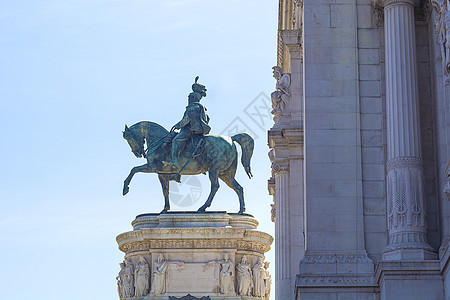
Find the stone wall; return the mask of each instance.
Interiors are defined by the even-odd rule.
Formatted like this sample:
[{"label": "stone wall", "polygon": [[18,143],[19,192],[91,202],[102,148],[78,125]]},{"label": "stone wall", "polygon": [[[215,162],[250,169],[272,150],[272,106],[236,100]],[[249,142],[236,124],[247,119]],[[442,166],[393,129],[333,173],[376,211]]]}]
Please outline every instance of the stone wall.
[{"label": "stone wall", "polygon": [[[296,283],[298,297],[305,299],[317,297],[337,297],[356,293],[361,298],[380,297],[385,300],[403,294],[397,287],[400,280],[410,294],[438,299],[450,291],[448,275],[448,253],[450,233],[450,189],[448,174],[450,151],[450,87],[448,58],[443,57],[444,47],[450,48],[450,29],[447,37],[441,31],[450,25],[450,13],[444,0],[421,1],[409,0],[304,0],[300,1],[280,1],[280,17],[284,28],[280,27],[278,60],[285,72],[291,71],[293,60],[289,51],[294,48],[292,42],[282,38],[290,17],[295,14],[294,27],[300,31],[299,47],[302,72],[295,77],[302,80],[300,84],[293,80],[291,85],[294,105],[302,104],[302,108],[294,118],[292,112],[285,117],[302,121],[301,132],[304,144],[291,149],[289,156],[301,155],[300,165],[288,176],[303,180],[295,186],[296,191],[304,191],[300,196],[290,185],[289,208],[288,219],[297,221],[304,232],[304,251],[280,247],[289,254],[301,255]],[[394,212],[396,220],[388,213],[389,203],[403,207]],[[299,128],[294,122],[286,122],[284,130]],[[282,151],[272,142],[272,158]],[[275,185],[271,193],[278,194],[280,187]],[[300,7],[302,13],[298,15],[295,7]],[[283,207],[284,203],[277,203],[277,207]]]}]

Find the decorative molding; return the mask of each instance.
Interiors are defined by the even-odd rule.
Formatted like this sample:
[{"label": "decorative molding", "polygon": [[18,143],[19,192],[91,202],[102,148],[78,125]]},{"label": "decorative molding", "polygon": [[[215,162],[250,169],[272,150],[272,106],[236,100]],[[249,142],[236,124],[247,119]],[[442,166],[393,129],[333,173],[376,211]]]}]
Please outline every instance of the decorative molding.
[{"label": "decorative molding", "polygon": [[359,263],[368,262],[368,263],[372,262],[370,258],[367,257],[367,255],[306,255],[300,262],[300,264],[323,264],[346,263]]},{"label": "decorative molding", "polygon": [[450,202],[450,159],[445,170],[446,176],[446,183],[444,187],[444,193],[447,197]]},{"label": "decorative molding", "polygon": [[422,1],[420,0],[373,0],[373,4],[377,6],[388,7],[386,6],[395,5],[407,5],[418,6],[420,5]]},{"label": "decorative molding", "polygon": [[[304,130],[301,128],[285,128],[281,129],[273,128],[268,131],[268,143],[270,148],[294,147],[303,146],[304,138]],[[303,155],[290,155],[289,158],[294,157],[298,159],[303,159]],[[275,153],[269,151],[269,158],[275,158]]]},{"label": "decorative molding", "polygon": [[375,282],[381,285],[384,280],[388,278],[395,280],[404,280],[408,279],[417,280],[421,280],[426,279],[432,277],[437,277],[442,279],[441,275],[439,262],[438,260],[406,261],[385,261],[381,260],[377,265],[374,274]]},{"label": "decorative molding", "polygon": [[275,179],[276,178],[272,177],[268,179],[268,187],[269,195],[274,195],[275,193]]},{"label": "decorative molding", "polygon": [[298,59],[302,61],[303,56],[302,55],[301,31],[302,30],[297,30],[293,29],[295,30],[282,30],[280,33],[283,44],[287,46],[289,51],[290,57],[292,59]]},{"label": "decorative molding", "polygon": [[333,287],[337,286],[344,287],[356,287],[377,286],[374,282],[373,275],[371,274],[363,275],[365,274],[341,274],[331,275],[327,274],[322,276],[318,275],[311,275],[297,275],[296,283],[297,287],[311,288],[318,287]]},{"label": "decorative molding", "polygon": [[391,159],[386,162],[386,168],[388,172],[394,169],[403,168],[417,168],[422,169],[423,163],[421,158],[417,157],[408,157],[404,156],[402,157],[398,157]]},{"label": "decorative molding", "polygon": [[188,295],[181,297],[169,296],[169,300],[209,300],[212,299],[208,296],[204,296],[199,298],[193,296],[189,294]]},{"label": "decorative molding", "polygon": [[265,240],[264,242],[260,241],[256,241],[258,237],[247,236],[253,240],[242,240],[230,238],[216,239],[206,239],[202,240],[196,239],[189,240],[183,239],[159,240],[155,239],[143,241],[129,241],[122,243],[119,240],[119,249],[124,252],[128,253],[148,250],[151,249],[231,249],[236,248],[239,250],[255,251],[260,253],[264,253],[270,250],[270,243],[272,242],[273,238]]}]

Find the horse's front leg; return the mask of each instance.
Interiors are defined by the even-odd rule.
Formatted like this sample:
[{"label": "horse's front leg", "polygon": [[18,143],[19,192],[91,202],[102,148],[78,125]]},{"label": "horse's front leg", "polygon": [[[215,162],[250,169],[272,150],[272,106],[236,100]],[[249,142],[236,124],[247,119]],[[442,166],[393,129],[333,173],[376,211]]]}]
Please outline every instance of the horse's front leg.
[{"label": "horse's front leg", "polygon": [[153,171],[149,164],[145,164],[145,165],[138,166],[131,169],[130,173],[126,179],[125,178],[123,189],[123,195],[126,195],[129,191],[129,185],[132,179],[135,174],[140,172],[149,173],[153,172]]},{"label": "horse's front leg", "polygon": [[160,181],[162,188],[165,201],[165,203],[163,211],[161,211],[161,213],[165,213],[166,212],[170,209],[169,196],[169,187],[170,175],[158,174],[158,177]]}]

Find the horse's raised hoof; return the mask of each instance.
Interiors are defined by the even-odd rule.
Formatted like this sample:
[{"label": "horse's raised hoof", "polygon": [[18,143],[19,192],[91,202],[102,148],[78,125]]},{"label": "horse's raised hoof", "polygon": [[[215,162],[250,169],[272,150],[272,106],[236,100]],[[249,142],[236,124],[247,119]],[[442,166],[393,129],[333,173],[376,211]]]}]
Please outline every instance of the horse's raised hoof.
[{"label": "horse's raised hoof", "polygon": [[129,191],[129,187],[127,186],[123,188],[123,195],[125,196]]}]

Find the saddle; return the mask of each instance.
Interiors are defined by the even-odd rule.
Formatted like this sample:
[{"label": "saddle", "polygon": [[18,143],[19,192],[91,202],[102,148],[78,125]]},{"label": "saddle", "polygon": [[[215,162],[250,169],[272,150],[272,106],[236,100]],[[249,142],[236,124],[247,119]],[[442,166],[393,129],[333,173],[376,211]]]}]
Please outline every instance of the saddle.
[{"label": "saddle", "polygon": [[[205,158],[204,155],[205,150],[204,135],[192,135],[192,136],[189,142],[188,141],[179,155],[190,158],[196,160],[198,163],[202,164]],[[177,135],[177,132],[170,132],[168,136],[164,139],[163,143],[167,144],[167,149],[171,149],[172,143],[173,138]]]}]

